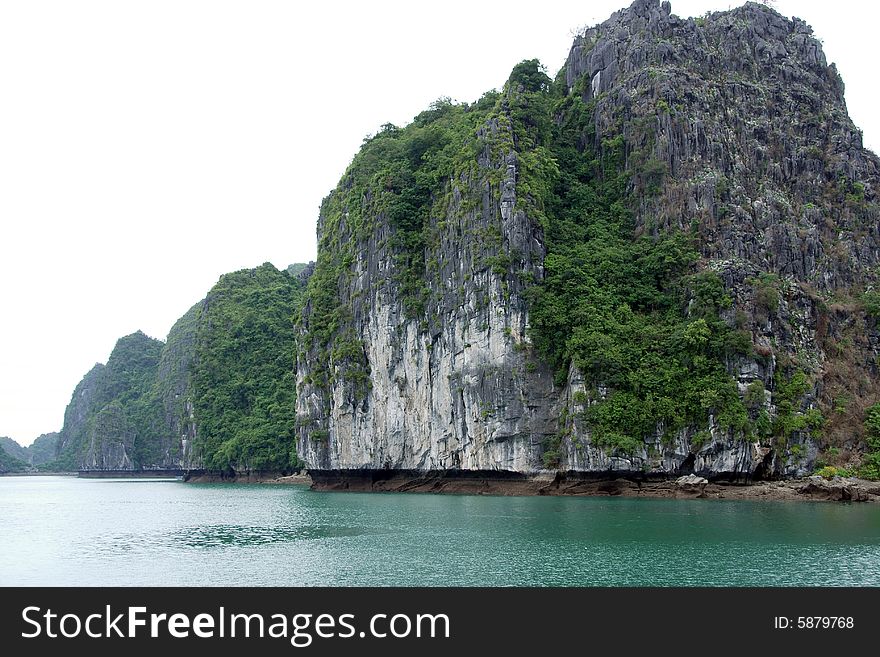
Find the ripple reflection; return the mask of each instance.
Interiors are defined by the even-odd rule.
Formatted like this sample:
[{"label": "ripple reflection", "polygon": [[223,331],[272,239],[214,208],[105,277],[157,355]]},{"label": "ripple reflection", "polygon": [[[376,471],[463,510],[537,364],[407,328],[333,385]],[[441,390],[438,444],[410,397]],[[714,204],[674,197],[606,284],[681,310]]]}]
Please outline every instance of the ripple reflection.
[{"label": "ripple reflection", "polygon": [[285,543],[299,541],[354,537],[372,533],[365,528],[338,526],[306,526],[296,527],[272,526],[215,525],[201,527],[195,526],[182,529],[168,534],[168,540],[175,545],[195,548],[238,547],[246,547],[278,543]]}]

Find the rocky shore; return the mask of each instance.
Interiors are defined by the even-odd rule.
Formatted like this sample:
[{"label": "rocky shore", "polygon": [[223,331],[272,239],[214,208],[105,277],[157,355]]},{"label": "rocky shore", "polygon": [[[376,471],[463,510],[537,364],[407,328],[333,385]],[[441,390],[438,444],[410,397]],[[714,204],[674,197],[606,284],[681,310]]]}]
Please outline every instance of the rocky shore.
[{"label": "rocky shore", "polygon": [[447,493],[452,494],[592,496],[762,500],[836,501],[847,502],[880,502],[880,483],[852,478],[835,477],[829,480],[816,476],[788,480],[744,482],[711,481],[694,475],[666,479],[604,478],[562,473],[521,477],[514,473],[484,472],[451,473],[445,472],[430,473],[365,471],[311,471],[312,489],[322,491]]},{"label": "rocky shore", "polygon": [[309,485],[314,491],[389,492],[517,496],[543,495],[562,496],[608,496],[689,499],[773,500],[855,502],[880,502],[880,482],[848,477],[824,478],[816,475],[802,478],[766,481],[711,481],[696,475],[666,478],[648,477],[606,477],[581,473],[549,473],[529,475],[503,471],[445,471],[429,472],[407,471],[334,470],[330,471],[313,471],[289,474],[267,471],[223,473],[192,472],[183,477],[187,483],[224,483]]},{"label": "rocky shore", "polygon": [[230,474],[222,473],[209,473],[201,471],[190,473],[184,476],[184,481],[188,483],[248,483],[271,484],[293,484],[308,485],[312,484],[312,479],[306,472],[301,473],[285,474],[277,472],[267,471],[243,472]]}]

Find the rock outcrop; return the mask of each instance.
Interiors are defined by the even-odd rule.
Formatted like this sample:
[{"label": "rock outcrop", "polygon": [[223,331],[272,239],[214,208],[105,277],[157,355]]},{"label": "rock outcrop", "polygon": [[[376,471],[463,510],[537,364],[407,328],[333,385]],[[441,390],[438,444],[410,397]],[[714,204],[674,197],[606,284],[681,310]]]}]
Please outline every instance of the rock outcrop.
[{"label": "rock outcrop", "polygon": [[176,460],[155,459],[155,453],[170,452],[158,444],[165,438],[159,430],[158,407],[152,394],[163,343],[138,332],[119,339],[106,365],[96,364],[77,386],[65,413],[65,420],[57,445],[58,462],[64,467],[81,470],[132,470],[144,467],[176,467]]},{"label": "rock outcrop", "polygon": [[42,434],[35,439],[33,443],[26,448],[29,462],[32,466],[38,467],[48,463],[54,459],[59,436],[59,432],[49,432],[51,433]]},{"label": "rock outcrop", "polygon": [[9,437],[0,437],[0,474],[6,474],[26,471],[28,467],[27,463],[22,457],[20,450],[24,449]]},{"label": "rock outcrop", "polygon": [[195,350],[196,333],[202,302],[198,302],[172,326],[161,354],[156,372],[155,395],[160,399],[163,434],[167,438],[162,441],[159,462],[184,468],[200,467],[201,463],[194,449],[197,431],[192,394],[191,368]]},{"label": "rock outcrop", "polygon": [[254,470],[287,471],[296,465],[293,452],[294,338],[292,319],[311,269],[308,265],[291,265],[292,274],[265,263],[261,267],[225,274],[206,296],[173,325],[164,344],[139,332],[119,339],[106,365],[96,364],[77,386],[67,408],[56,451],[57,468],[86,471],[120,471],[205,469],[230,473]]},{"label": "rock outcrop", "polygon": [[[756,3],[695,19],[673,16],[669,2],[639,0],[576,38],[567,61],[552,87],[519,66],[503,91],[465,107],[437,104],[404,129],[387,126],[367,143],[322,207],[318,225],[319,254],[303,311],[297,367],[298,456],[314,471],[506,471],[535,474],[550,470],[596,473],[701,475],[712,479],[799,476],[812,472],[818,459],[858,459],[864,405],[878,396],[877,321],[861,306],[860,293],[874,288],[880,253],[880,165],[847,115],[841,78],[807,25]],[[698,271],[712,272],[724,287],[716,314],[742,344],[723,353],[723,367],[739,397],[741,422],[721,421],[708,399],[703,417],[668,430],[659,416],[648,434],[598,441],[588,416],[590,407],[603,403],[614,390],[570,361],[561,375],[533,345],[532,304],[554,254],[546,236],[557,217],[549,181],[554,177],[552,125],[566,120],[579,131],[578,149],[603,164],[620,152],[634,239],[691,231],[699,251]],[[573,119],[564,118],[566,98],[584,109]]]},{"label": "rock outcrop", "polygon": [[[781,382],[799,372],[808,383],[793,404],[796,413],[824,410],[822,431],[794,430],[782,439],[749,443],[709,422],[710,440],[695,446],[692,432],[679,432],[672,447],[659,444],[626,463],[612,463],[602,451],[576,445],[588,429],[574,425],[571,440],[564,440],[565,460],[577,469],[612,468],[799,476],[809,473],[823,449],[832,445],[831,455],[858,450],[865,403],[878,397],[876,320],[859,308],[858,293],[875,285],[880,243],[880,207],[877,203],[880,161],[862,146],[861,133],[847,116],[842,81],[834,65],[828,65],[811,28],[799,19],[788,20],[767,6],[755,3],[698,18],[681,19],[671,14],[670,4],[641,0],[576,39],[563,72],[570,93],[582,88],[585,100],[595,102],[594,124],[596,141],[624,134],[634,186],[645,188],[651,175],[661,177],[654,194],[641,194],[636,208],[637,230],[660,232],[695,226],[705,267],[719,274],[733,303],[721,315],[750,334],[753,350],[727,364],[744,396],[751,385],[766,397],[761,404],[771,419],[780,418]],[[575,372],[568,387],[581,385]],[[576,416],[577,407],[568,402],[566,409]]]},{"label": "rock outcrop", "polygon": [[58,431],[39,435],[27,448],[22,446],[12,439],[7,437],[0,437],[0,449],[23,464],[29,469],[34,469],[49,463],[55,459],[56,448],[59,435]]},{"label": "rock outcrop", "polygon": [[4,436],[5,437],[0,437],[0,449],[13,458],[26,463],[29,461],[27,450],[12,439]]}]

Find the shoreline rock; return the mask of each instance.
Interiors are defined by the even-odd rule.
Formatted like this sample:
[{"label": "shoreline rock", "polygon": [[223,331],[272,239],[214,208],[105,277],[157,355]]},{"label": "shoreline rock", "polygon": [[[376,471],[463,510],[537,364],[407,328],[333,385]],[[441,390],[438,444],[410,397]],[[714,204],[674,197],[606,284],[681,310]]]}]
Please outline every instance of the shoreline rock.
[{"label": "shoreline rock", "polygon": [[189,474],[184,477],[184,482],[199,484],[207,483],[252,484],[312,485],[312,478],[305,472],[289,474],[269,471],[248,472],[227,474],[223,473],[210,473],[201,471],[196,473]]},{"label": "shoreline rock", "polygon": [[326,491],[466,494],[512,496],[548,495],[561,496],[606,496],[693,499],[880,502],[880,483],[853,478],[836,477],[830,481],[818,476],[797,479],[748,482],[711,481],[694,475],[665,479],[649,478],[580,476],[576,473],[546,473],[528,476],[507,472],[465,472],[325,471],[310,471],[313,491]]},{"label": "shoreline rock", "polygon": [[[338,470],[334,471],[312,471],[288,474],[270,471],[231,473],[214,473],[194,471],[183,476],[183,482],[197,484],[251,484],[308,485],[314,491],[333,492],[420,493],[513,496],[574,496],[641,497],[687,499],[718,499],[856,502],[880,502],[880,482],[840,476],[827,480],[817,475],[795,479],[760,481],[712,481],[694,474],[673,478],[614,476],[579,473],[546,472],[530,475],[507,471],[400,471]],[[44,475],[60,475],[77,476],[77,473],[15,473],[3,476]]]}]

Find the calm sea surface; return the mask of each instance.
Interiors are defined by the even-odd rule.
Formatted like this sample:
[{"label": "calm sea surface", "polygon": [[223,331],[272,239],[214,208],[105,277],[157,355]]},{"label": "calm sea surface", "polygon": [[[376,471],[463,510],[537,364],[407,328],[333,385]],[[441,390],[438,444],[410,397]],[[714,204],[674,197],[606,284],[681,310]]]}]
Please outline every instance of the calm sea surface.
[{"label": "calm sea surface", "polygon": [[649,499],[472,496],[400,494],[317,493],[300,486],[240,485],[197,485],[155,480],[92,480],[67,477],[1,477],[0,482],[0,585],[350,585],[581,586],[880,585],[880,505]]}]

